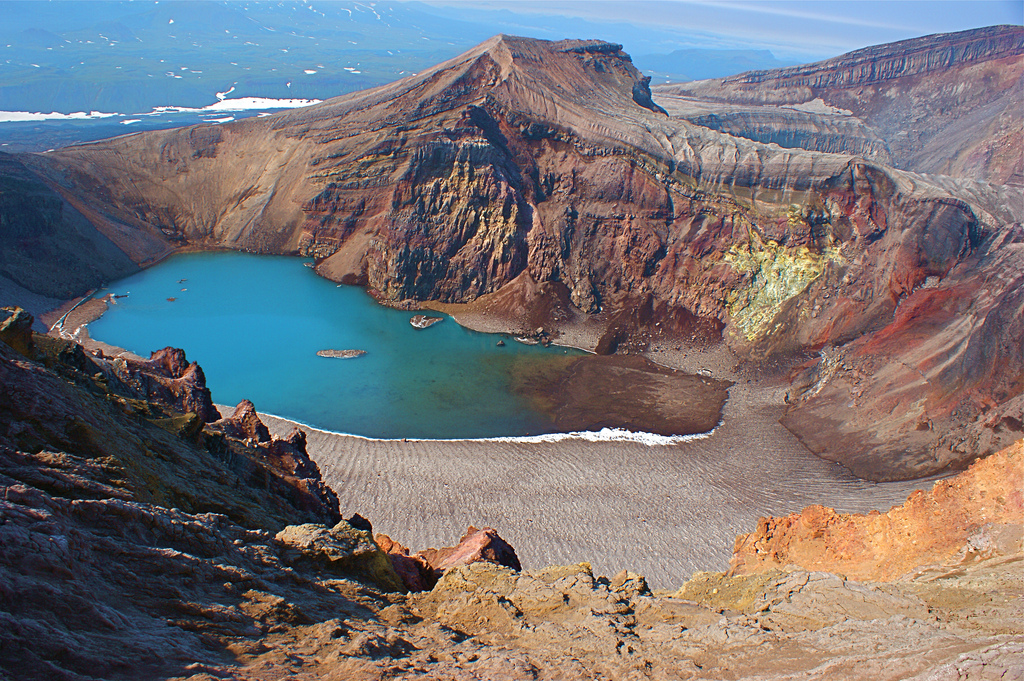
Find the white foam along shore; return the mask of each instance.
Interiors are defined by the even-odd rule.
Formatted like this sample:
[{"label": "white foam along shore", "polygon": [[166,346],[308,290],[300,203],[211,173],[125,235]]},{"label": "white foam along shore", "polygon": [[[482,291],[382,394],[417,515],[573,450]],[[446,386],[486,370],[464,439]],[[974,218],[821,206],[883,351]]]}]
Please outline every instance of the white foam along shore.
[{"label": "white foam along shore", "polygon": [[[604,442],[631,442],[654,446],[669,446],[708,438],[712,436],[717,428],[707,432],[687,435],[667,436],[644,432],[637,432],[616,428],[603,428],[599,431],[581,431],[520,436],[503,436],[487,438],[452,438],[446,439],[424,438],[376,438],[324,429],[297,419],[274,414],[260,410],[260,415],[292,423],[302,428],[330,435],[363,440],[370,442],[409,442],[448,443],[455,442],[478,443],[519,443],[528,444],[555,443],[569,441]],[[226,405],[215,405],[224,417],[233,413],[234,407]]]},{"label": "white foam along shore", "polygon": [[[298,108],[320,103],[318,99],[279,99],[258,97],[220,98],[223,93],[218,93],[218,99],[216,103],[204,107],[162,106],[153,108],[151,112],[130,114],[137,122],[137,116],[159,116],[168,114],[189,113],[203,114],[208,113],[241,112],[239,111],[275,109]],[[48,112],[0,111],[0,123],[13,122],[62,121],[79,120],[97,120],[106,118],[127,117],[129,114],[98,112],[100,111],[64,113]]]}]

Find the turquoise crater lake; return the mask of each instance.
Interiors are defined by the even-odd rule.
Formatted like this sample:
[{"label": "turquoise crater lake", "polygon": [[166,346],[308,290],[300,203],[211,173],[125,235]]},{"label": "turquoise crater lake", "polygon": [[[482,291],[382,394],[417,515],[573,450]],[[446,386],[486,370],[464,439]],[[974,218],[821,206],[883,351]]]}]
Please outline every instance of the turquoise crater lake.
[{"label": "turquoise crater lake", "polygon": [[[122,295],[104,316],[89,325],[90,336],[148,358],[150,352],[167,346],[179,347],[202,366],[215,402],[231,405],[248,398],[261,410],[323,429],[375,438],[453,439],[535,435],[553,432],[551,420],[509,389],[513,371],[579,352],[571,349],[528,346],[506,339],[505,347],[496,347],[500,336],[478,333],[461,327],[449,318],[426,329],[416,329],[408,322],[415,313],[383,308],[360,288],[339,285],[317,276],[300,258],[219,252],[176,255],[99,293]],[[366,350],[366,355],[348,359],[319,357],[318,350]]]}]

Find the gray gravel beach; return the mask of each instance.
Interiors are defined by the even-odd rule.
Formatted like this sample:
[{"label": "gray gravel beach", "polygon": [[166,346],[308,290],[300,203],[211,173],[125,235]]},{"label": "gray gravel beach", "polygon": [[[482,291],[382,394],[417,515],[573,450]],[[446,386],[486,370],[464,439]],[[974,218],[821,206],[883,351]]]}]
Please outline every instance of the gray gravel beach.
[{"label": "gray gravel beach", "polygon": [[[738,382],[731,390],[722,423],[711,436],[667,446],[652,446],[637,442],[596,442],[579,439],[558,442],[370,440],[307,428],[309,452],[318,463],[327,483],[339,493],[343,514],[358,513],[372,520],[375,529],[414,549],[455,544],[468,525],[493,526],[516,548],[525,568],[587,561],[601,574],[612,575],[624,567],[646,576],[654,588],[673,588],[697,571],[726,569],[736,534],[752,531],[760,516],[785,514],[816,503],[847,511],[885,510],[904,501],[910,490],[931,487],[932,480],[877,484],[858,479],[839,466],[814,457],[777,421],[782,411],[782,389]],[[267,416],[265,420],[274,433],[285,434],[292,422]]]}]

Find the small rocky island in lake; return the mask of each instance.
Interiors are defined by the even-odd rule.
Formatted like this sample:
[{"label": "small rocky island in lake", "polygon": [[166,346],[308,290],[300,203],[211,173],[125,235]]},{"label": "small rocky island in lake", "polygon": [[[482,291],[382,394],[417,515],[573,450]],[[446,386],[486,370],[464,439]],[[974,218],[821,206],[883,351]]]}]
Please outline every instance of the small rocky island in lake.
[{"label": "small rocky island in lake", "polygon": [[444,320],[442,317],[431,317],[424,315],[414,315],[410,320],[410,324],[417,329],[425,329]]},{"label": "small rocky island in lake", "polygon": [[337,350],[331,349],[317,351],[317,355],[322,357],[346,359],[358,357],[366,354],[366,350],[354,349]]}]

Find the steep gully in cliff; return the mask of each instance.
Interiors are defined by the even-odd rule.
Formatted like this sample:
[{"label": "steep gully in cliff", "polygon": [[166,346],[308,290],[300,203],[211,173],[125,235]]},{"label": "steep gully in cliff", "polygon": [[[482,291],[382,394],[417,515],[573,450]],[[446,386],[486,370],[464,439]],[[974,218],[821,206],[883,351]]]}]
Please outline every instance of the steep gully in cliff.
[{"label": "steep gully in cliff", "polygon": [[[1020,194],[1010,186],[919,175],[859,157],[766,144],[716,131],[643,105],[646,83],[617,46],[591,41],[546,42],[501,36],[413,78],[280,115],[222,126],[143,134],[18,159],[108,239],[141,263],[180,245],[310,254],[325,277],[366,286],[388,304],[444,306],[469,324],[499,319],[504,329],[533,332],[539,327],[606,351],[639,350],[660,337],[690,349],[724,344],[757,375],[797,365],[786,424],[811,450],[871,479],[908,478],[957,467],[1012,440],[1020,421],[1022,380],[1020,325],[995,321],[1020,319]],[[941,66],[929,56],[926,70],[881,69],[873,83],[918,86],[909,97],[925,97],[929,87],[972,81],[974,69],[988,68],[1002,77],[985,81],[998,99],[1019,68],[1020,29],[1000,27],[879,47],[852,60],[886,62],[906,50],[927,55],[951,48],[957,56]],[[756,98],[769,73],[743,84],[743,97]],[[848,81],[824,79],[803,103]],[[882,110],[864,123],[881,131]],[[732,101],[724,94],[708,92],[710,102]]]}]

